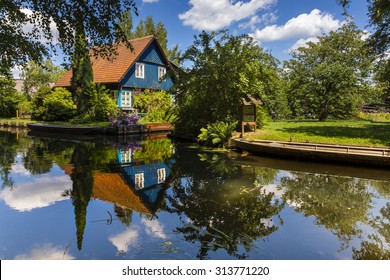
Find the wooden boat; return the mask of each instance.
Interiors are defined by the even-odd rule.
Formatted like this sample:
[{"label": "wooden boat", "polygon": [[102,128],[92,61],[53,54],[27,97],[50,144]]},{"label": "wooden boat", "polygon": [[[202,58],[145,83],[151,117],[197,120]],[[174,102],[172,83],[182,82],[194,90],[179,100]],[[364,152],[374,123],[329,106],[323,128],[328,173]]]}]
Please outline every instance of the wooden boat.
[{"label": "wooden boat", "polygon": [[73,126],[59,125],[51,124],[33,123],[29,123],[31,124],[27,124],[27,126],[31,131],[35,132],[56,133],[61,133],[77,135],[95,134],[104,132],[104,127],[86,126]]},{"label": "wooden boat", "polygon": [[234,140],[235,146],[240,149],[253,154],[286,158],[299,159],[317,161],[337,162],[351,164],[385,167],[390,167],[390,149],[385,147],[381,148],[369,147],[324,144],[308,143],[288,142],[257,140],[248,140],[240,138]]}]

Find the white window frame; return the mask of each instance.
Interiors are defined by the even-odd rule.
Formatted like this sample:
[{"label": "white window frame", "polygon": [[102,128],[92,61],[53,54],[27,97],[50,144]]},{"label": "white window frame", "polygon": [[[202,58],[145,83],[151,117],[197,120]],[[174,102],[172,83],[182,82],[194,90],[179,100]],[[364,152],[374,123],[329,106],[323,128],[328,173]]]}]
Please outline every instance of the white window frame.
[{"label": "white window frame", "polygon": [[135,77],[138,78],[143,78],[141,79],[145,78],[145,64],[143,63],[136,63],[135,68]]},{"label": "white window frame", "polygon": [[161,81],[165,81],[166,79],[166,68],[164,67],[158,67],[158,80]]},{"label": "white window frame", "polygon": [[121,106],[124,107],[131,107],[132,99],[131,101],[132,96],[132,92],[130,91],[122,91],[121,98]]},{"label": "white window frame", "polygon": [[131,163],[132,161],[132,150],[130,149],[126,151],[124,150],[121,151],[122,161],[122,163]]},{"label": "white window frame", "polygon": [[166,172],[165,168],[162,168],[157,170],[158,184],[164,183],[166,179]]},{"label": "white window frame", "polygon": [[138,190],[143,189],[144,187],[144,173],[138,173],[136,174],[135,175],[135,189]]}]

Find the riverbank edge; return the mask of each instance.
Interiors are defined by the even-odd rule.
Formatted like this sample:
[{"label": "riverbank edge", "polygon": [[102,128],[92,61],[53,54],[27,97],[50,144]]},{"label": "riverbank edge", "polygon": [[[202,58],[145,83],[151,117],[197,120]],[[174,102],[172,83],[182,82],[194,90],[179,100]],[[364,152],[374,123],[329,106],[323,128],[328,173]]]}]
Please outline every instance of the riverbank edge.
[{"label": "riverbank edge", "polygon": [[86,134],[112,134],[116,135],[129,134],[147,134],[164,132],[168,132],[172,131],[173,127],[172,123],[151,123],[134,125],[130,126],[112,127],[108,125],[106,126],[94,126],[72,125],[65,125],[55,124],[24,121],[20,121],[0,120],[0,127],[4,127],[25,128],[31,131],[40,132],[65,133]]}]

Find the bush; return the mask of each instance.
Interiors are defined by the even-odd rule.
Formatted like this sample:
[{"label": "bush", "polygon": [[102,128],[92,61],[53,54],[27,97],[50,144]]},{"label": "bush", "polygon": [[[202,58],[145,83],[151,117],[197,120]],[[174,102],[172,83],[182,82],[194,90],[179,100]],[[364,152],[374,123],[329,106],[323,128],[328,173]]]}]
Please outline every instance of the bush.
[{"label": "bush", "polygon": [[141,94],[133,96],[133,107],[139,110],[143,113],[146,113],[145,122],[173,122],[176,117],[176,108],[172,101],[171,95],[165,91],[155,91],[145,90],[145,92]]},{"label": "bush", "polygon": [[237,126],[237,122],[229,123],[220,121],[216,122],[217,123],[207,125],[207,128],[201,128],[201,134],[198,135],[198,140],[203,143],[207,146],[220,147],[224,147],[228,142],[228,141],[231,137]]},{"label": "bush", "polygon": [[[262,128],[267,124],[270,122],[271,118],[267,110],[267,109],[262,106],[257,106],[256,123],[257,128]],[[275,118],[276,120],[276,117]]]},{"label": "bush", "polygon": [[111,116],[115,116],[118,112],[117,105],[115,101],[111,98],[109,94],[109,90],[103,85],[99,84],[91,84],[90,91],[89,89],[88,95],[90,96],[89,103],[90,106],[89,115],[91,117],[91,121],[105,121]]},{"label": "bush", "polygon": [[44,120],[44,115],[46,114],[46,110],[43,106],[43,102],[46,97],[52,93],[52,91],[50,87],[46,86],[41,86],[37,91],[34,96],[34,97],[31,102],[32,102],[32,119],[39,120]]},{"label": "bush", "polygon": [[67,90],[63,88],[56,88],[52,93],[46,96],[43,100],[43,105],[42,107],[44,115],[43,116],[43,120],[48,121],[67,121],[76,115],[76,106],[72,99],[72,94]]},{"label": "bush", "polygon": [[26,97],[24,95],[23,98],[19,103],[17,106],[17,110],[18,108],[20,118],[22,118],[27,115],[30,115],[32,113],[33,109],[33,105],[31,101],[28,101]]}]

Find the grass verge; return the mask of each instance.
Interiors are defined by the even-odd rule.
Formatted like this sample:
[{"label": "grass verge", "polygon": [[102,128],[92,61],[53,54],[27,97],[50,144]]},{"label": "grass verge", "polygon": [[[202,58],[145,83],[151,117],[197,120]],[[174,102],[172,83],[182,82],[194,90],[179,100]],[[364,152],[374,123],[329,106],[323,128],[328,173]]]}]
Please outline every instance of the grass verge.
[{"label": "grass verge", "polygon": [[303,120],[298,121],[282,121],[270,123],[254,135],[250,135],[246,138],[252,139],[284,141],[290,141],[291,136],[295,142],[304,142],[353,145],[366,146],[390,146],[390,122],[377,122],[362,120],[330,121],[322,122],[310,120]]}]

